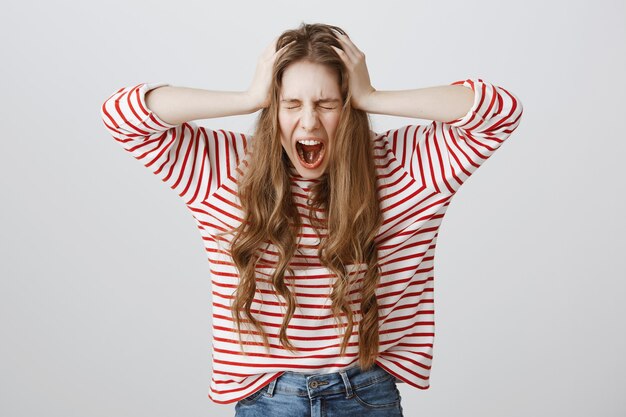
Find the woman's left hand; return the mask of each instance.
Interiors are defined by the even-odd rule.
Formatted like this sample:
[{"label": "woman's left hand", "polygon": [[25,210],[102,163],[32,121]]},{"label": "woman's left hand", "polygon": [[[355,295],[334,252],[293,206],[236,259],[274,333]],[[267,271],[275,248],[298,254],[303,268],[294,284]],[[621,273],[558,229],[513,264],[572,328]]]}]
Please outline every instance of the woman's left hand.
[{"label": "woman's left hand", "polygon": [[365,54],[356,47],[349,37],[340,33],[335,31],[336,38],[338,39],[343,49],[338,48],[331,45],[338,54],[344,63],[349,73],[349,87],[352,97],[352,106],[363,111],[367,111],[367,102],[372,98],[373,94],[376,90],[371,84],[366,63]]}]

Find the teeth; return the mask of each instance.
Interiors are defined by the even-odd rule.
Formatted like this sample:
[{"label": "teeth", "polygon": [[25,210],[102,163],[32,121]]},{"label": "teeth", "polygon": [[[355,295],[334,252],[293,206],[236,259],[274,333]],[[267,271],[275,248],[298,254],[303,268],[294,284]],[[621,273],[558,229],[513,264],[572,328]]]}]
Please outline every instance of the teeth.
[{"label": "teeth", "polygon": [[316,145],[321,143],[320,141],[312,140],[299,140],[298,142],[305,145]]}]

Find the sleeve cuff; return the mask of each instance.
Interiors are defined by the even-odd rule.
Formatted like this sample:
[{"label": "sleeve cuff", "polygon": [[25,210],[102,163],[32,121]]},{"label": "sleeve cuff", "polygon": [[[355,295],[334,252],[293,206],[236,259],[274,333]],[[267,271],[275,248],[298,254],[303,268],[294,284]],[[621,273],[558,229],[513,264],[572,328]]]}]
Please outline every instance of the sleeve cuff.
[{"label": "sleeve cuff", "polygon": [[483,89],[482,85],[485,84],[482,79],[474,78],[468,78],[468,79],[456,81],[449,85],[463,85],[463,86],[471,89],[474,93],[474,101],[472,106],[465,116],[447,123],[448,124],[455,127],[462,128],[470,130],[475,127],[482,125],[485,121],[481,115],[479,109],[483,100]]},{"label": "sleeve cuff", "polygon": [[139,92],[139,96],[140,104],[148,113],[149,119],[155,123],[165,128],[169,129],[178,126],[173,124],[166,122],[160,118],[146,105],[145,98],[146,93],[156,88],[164,86],[170,86],[170,84],[166,82],[153,82],[151,83],[145,83],[140,87]]}]

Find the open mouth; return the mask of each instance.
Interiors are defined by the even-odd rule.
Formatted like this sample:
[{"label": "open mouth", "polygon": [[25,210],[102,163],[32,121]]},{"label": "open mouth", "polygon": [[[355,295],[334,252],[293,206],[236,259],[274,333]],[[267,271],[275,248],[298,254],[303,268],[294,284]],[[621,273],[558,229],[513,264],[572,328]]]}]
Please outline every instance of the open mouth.
[{"label": "open mouth", "polygon": [[320,166],[323,160],[325,153],[325,147],[322,142],[314,140],[301,140],[296,142],[296,148],[299,161],[305,168],[314,169]]}]

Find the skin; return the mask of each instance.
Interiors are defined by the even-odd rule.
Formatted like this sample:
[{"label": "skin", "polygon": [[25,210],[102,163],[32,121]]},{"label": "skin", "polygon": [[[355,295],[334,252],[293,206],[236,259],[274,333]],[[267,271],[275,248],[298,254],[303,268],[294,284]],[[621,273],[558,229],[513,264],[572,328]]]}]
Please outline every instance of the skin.
[{"label": "skin", "polygon": [[343,49],[332,46],[344,63],[348,71],[349,79],[349,86],[352,96],[351,103],[353,107],[372,114],[381,114],[445,122],[450,122],[465,116],[473,106],[475,95],[472,89],[461,85],[447,85],[408,90],[390,91],[379,91],[372,87],[366,63],[365,55],[351,40],[348,36],[335,31],[335,35],[341,44]]},{"label": "skin", "polygon": [[[308,179],[315,179],[320,177],[325,171],[328,165],[329,157],[340,117],[342,105],[338,74],[326,66],[306,61],[300,61],[290,65],[285,71],[283,75],[278,118],[280,127],[282,145],[293,165],[301,176]],[[307,138],[320,140],[324,145],[324,155],[321,165],[314,169],[305,168],[300,162],[297,152],[296,144],[297,140]]]},{"label": "skin", "polygon": [[[373,114],[390,115],[445,122],[456,120],[466,115],[473,106],[475,96],[471,88],[460,85],[447,85],[408,90],[390,91],[378,91],[371,84],[364,53],[357,47],[347,35],[335,32],[336,37],[342,46],[342,50],[331,45],[345,65],[347,71],[352,107]],[[314,179],[322,175],[327,166],[329,153],[324,158],[320,167],[314,170],[304,168],[299,162],[295,145],[296,139],[308,136],[316,137],[325,142],[326,152],[330,153],[340,113],[338,109],[321,109],[322,103],[314,103],[324,95],[340,98],[338,76],[329,69],[317,64],[306,62],[299,62],[291,65],[283,75],[283,87],[280,94],[286,98],[297,98],[300,102],[296,108],[288,109],[282,101],[279,110],[279,119],[282,145],[299,174],[305,178]],[[277,37],[259,57],[254,79],[248,90],[242,94],[232,94],[232,107],[239,106],[243,109],[240,113],[249,113],[268,106],[270,102],[269,90],[272,82],[272,69],[275,61],[290,44],[284,46],[276,52]],[[224,97],[220,96],[220,102],[224,104]]]}]

